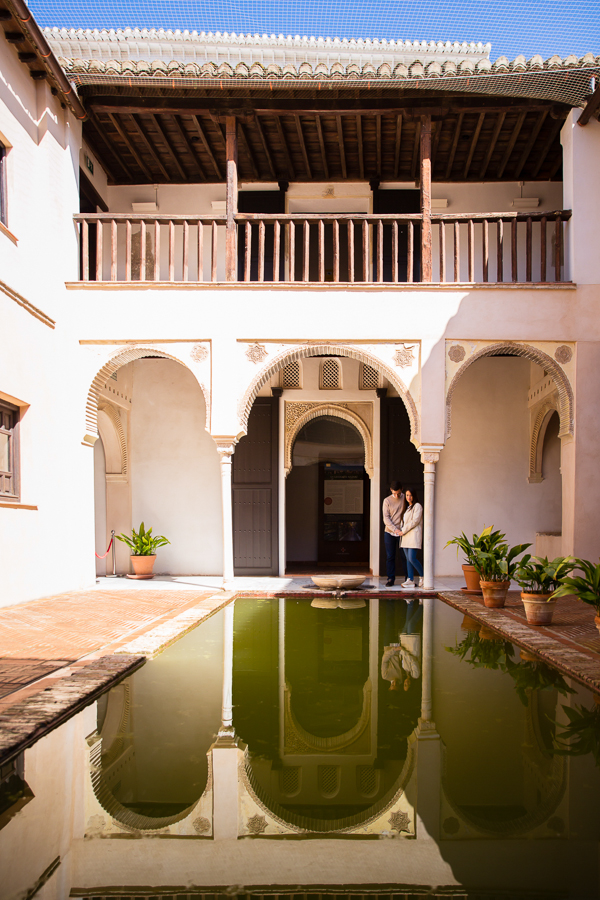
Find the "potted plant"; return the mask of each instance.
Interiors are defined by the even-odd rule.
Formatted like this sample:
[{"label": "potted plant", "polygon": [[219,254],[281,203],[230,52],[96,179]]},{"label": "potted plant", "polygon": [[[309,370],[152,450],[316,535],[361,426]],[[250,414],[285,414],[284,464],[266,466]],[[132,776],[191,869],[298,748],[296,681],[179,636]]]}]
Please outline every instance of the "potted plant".
[{"label": "potted plant", "polygon": [[463,590],[467,593],[481,595],[480,578],[475,566],[477,550],[488,550],[500,543],[504,537],[500,531],[493,531],[493,526],[488,526],[478,535],[474,534],[471,541],[463,531],[460,536],[456,536],[449,540],[445,546],[457,545],[457,552],[462,549],[466,562],[462,565],[466,586]]},{"label": "potted plant", "polygon": [[493,639],[471,630],[464,638],[453,647],[445,647],[446,651],[465,661],[474,668],[498,669],[505,671],[514,653],[513,644],[499,635],[493,634]]},{"label": "potted plant", "polygon": [[568,575],[562,578],[560,587],[554,593],[555,598],[561,596],[574,594],[585,603],[594,607],[595,611],[595,624],[600,633],[600,561],[597,565],[590,561],[577,558],[573,562],[572,569],[581,570],[581,575]]},{"label": "potted plant", "polygon": [[593,756],[596,766],[600,767],[600,707],[599,702],[594,694],[595,705],[590,709],[580,706],[568,707],[563,705],[562,707],[569,721],[567,725],[563,726],[563,732],[555,737],[555,752],[560,755],[569,756],[585,756],[589,754]]},{"label": "potted plant", "polygon": [[117,535],[117,539],[125,543],[131,550],[131,562],[135,573],[134,577],[141,578],[153,578],[152,570],[156,559],[156,549],[171,542],[163,536],[156,536],[152,534],[152,528],[146,530],[143,521],[138,530],[132,529],[131,537],[124,534]]},{"label": "potted plant", "polygon": [[479,549],[475,551],[475,567],[479,575],[485,606],[491,608],[500,608],[504,607],[511,580],[519,564],[516,558],[526,550],[530,545],[529,543],[516,545],[510,549],[505,540],[505,535],[501,534],[499,541],[487,549]]},{"label": "potted plant", "polygon": [[547,625],[551,624],[557,598],[556,592],[561,583],[561,579],[568,575],[574,568],[574,560],[570,557],[558,557],[551,561],[546,558],[532,557],[528,553],[520,562],[514,574],[514,579],[520,586],[522,591],[521,598],[525,608],[526,617],[529,624],[536,625]]}]

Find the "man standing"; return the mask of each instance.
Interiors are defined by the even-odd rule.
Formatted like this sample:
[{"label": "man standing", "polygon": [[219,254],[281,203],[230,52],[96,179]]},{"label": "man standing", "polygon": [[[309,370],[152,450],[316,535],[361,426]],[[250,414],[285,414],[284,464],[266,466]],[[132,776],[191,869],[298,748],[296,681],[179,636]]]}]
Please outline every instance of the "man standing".
[{"label": "man standing", "polygon": [[390,485],[391,494],[384,499],[382,508],[384,525],[385,526],[384,537],[386,553],[386,570],[387,578],[386,587],[394,586],[395,578],[396,554],[401,534],[401,524],[403,515],[406,508],[406,502],[401,483],[394,480]]}]

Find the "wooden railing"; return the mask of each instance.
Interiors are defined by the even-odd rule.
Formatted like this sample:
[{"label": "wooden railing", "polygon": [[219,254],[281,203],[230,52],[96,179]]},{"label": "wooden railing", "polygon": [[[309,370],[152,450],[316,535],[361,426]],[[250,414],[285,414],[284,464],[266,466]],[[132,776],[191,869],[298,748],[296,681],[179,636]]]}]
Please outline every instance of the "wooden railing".
[{"label": "wooden railing", "polygon": [[[571,212],[562,210],[540,213],[443,214],[431,216],[431,265],[422,265],[429,245],[421,246],[424,219],[420,214],[388,215],[345,214],[236,214],[233,227],[237,244],[237,258],[229,268],[230,281],[240,283],[260,282],[372,284],[420,282],[422,272],[431,271],[432,283],[561,282],[564,278],[564,231]],[[75,215],[80,232],[81,281],[114,282],[221,282],[226,280],[226,217],[214,217],[113,215],[108,214]]]}]

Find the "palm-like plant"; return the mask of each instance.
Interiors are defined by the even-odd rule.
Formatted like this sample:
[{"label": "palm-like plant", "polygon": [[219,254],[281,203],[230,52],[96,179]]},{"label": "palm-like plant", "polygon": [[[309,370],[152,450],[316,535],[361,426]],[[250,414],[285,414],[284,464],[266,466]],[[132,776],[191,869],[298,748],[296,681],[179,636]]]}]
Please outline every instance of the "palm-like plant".
[{"label": "palm-like plant", "polygon": [[557,591],[564,579],[568,576],[575,566],[575,560],[571,557],[557,557],[550,562],[547,557],[532,557],[528,554],[523,557],[514,573],[514,579],[520,586],[524,592],[534,594],[550,594],[553,600],[557,595]]},{"label": "palm-like plant", "polygon": [[588,560],[576,558],[573,562],[572,568],[579,570],[582,574],[563,577],[560,585],[554,593],[554,597],[574,594],[585,603],[594,607],[596,611],[596,616],[600,616],[600,562],[595,564]]},{"label": "palm-like plant", "polygon": [[142,521],[138,530],[132,529],[132,535],[128,536],[124,534],[117,535],[117,539],[126,544],[130,549],[133,556],[154,556],[157,548],[170,543],[164,536],[152,535],[152,528],[146,530]]},{"label": "palm-like plant", "polygon": [[600,706],[596,706],[591,709],[579,706],[571,707],[562,706],[569,721],[555,740],[555,752],[560,755],[571,756],[581,756],[592,754],[596,765],[600,767]]},{"label": "palm-like plant", "polygon": [[[473,564],[479,575],[482,582],[506,582],[512,579],[519,565],[516,558],[532,545],[530,543],[518,544],[510,549],[506,542],[496,544],[488,549],[475,551],[475,560]],[[506,536],[502,535],[502,540]]]},{"label": "palm-like plant", "polygon": [[505,539],[505,535],[498,530],[493,531],[493,526],[488,526],[478,535],[474,533],[471,541],[464,532],[450,539],[445,546],[457,545],[457,556],[459,549],[463,551],[468,565],[475,566],[476,555],[478,551],[491,551]]}]

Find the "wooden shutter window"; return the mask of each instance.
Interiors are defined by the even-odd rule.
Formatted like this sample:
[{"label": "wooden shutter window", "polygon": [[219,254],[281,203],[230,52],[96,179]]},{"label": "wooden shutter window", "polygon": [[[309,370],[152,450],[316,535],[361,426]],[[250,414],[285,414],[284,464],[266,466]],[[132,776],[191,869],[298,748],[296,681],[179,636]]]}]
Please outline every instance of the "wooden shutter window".
[{"label": "wooden shutter window", "polygon": [[4,403],[0,403],[0,498],[19,500],[18,461],[18,408],[9,405]]}]

